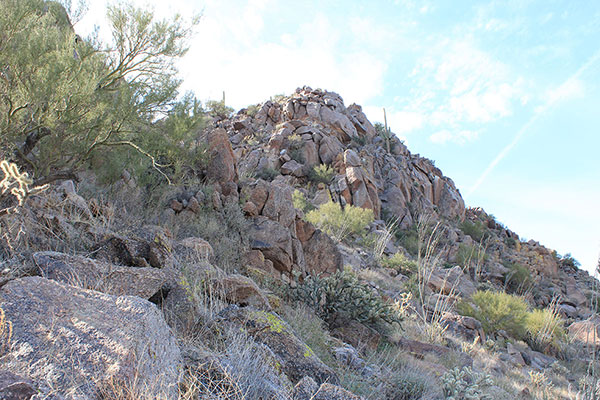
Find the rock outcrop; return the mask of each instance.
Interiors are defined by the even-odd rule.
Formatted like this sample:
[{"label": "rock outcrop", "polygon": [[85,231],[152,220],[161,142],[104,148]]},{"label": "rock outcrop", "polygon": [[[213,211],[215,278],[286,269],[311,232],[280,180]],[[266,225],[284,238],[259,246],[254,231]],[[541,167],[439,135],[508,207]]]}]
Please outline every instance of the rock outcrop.
[{"label": "rock outcrop", "polygon": [[260,311],[249,307],[242,308],[231,306],[221,312],[218,316],[219,321],[226,324],[232,325],[247,332],[253,339],[268,346],[273,352],[279,361],[284,372],[292,382],[296,383],[307,375],[320,384],[327,382],[338,383],[339,379],[336,374],[317,357],[311,348],[299,339],[294,333],[290,326],[273,312]]},{"label": "rock outcrop", "polygon": [[22,374],[35,381],[44,382],[69,398],[78,398],[95,395],[99,390],[109,390],[111,384],[135,385],[141,394],[145,388],[157,395],[176,397],[177,387],[182,359],[174,338],[163,317],[154,304],[134,296],[113,296],[79,288],[39,277],[27,277],[9,282],[0,289],[0,300],[7,320],[13,324],[12,350],[7,354],[5,364],[12,370],[21,370]]}]

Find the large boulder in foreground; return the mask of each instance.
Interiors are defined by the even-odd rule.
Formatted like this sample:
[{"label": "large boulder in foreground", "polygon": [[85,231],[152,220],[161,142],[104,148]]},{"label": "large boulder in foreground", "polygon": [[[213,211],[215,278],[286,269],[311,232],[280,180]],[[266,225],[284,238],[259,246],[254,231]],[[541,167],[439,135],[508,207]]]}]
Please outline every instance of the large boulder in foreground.
[{"label": "large boulder in foreground", "polygon": [[112,385],[126,385],[137,387],[140,392],[155,398],[176,398],[179,374],[182,360],[174,339],[160,312],[154,304],[134,296],[114,296],[75,287],[39,277],[28,277],[11,281],[0,289],[0,299],[6,318],[13,325],[12,346],[2,362],[3,368],[17,374],[27,376],[37,382],[45,382],[68,399],[94,397],[99,390],[108,388]]}]

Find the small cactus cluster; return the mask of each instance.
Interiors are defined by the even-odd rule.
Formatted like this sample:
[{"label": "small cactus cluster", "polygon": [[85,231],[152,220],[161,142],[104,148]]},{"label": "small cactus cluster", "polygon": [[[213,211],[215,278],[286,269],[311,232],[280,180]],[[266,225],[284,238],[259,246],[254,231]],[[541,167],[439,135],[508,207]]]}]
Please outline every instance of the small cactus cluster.
[{"label": "small cactus cluster", "polygon": [[[4,200],[7,195],[11,195],[17,200],[17,206],[22,206],[27,196],[38,193],[46,189],[47,185],[32,188],[30,187],[33,183],[27,172],[20,173],[17,165],[4,160],[0,161],[0,169],[4,175],[3,179],[0,182],[0,201]],[[9,207],[0,209],[0,215],[7,214],[15,208],[13,207]]]},{"label": "small cactus cluster", "polygon": [[488,374],[474,372],[470,367],[465,367],[461,369],[455,368],[447,372],[442,378],[444,395],[446,400],[485,400],[492,398],[484,393],[484,389],[493,383],[491,378]]},{"label": "small cactus cluster", "polygon": [[305,303],[316,311],[319,317],[331,324],[339,314],[362,323],[374,325],[381,322],[400,325],[402,321],[402,314],[393,305],[386,302],[372,289],[359,281],[357,277],[350,272],[340,271],[332,275],[324,278],[314,276],[310,276],[306,279],[292,291],[292,297]]}]

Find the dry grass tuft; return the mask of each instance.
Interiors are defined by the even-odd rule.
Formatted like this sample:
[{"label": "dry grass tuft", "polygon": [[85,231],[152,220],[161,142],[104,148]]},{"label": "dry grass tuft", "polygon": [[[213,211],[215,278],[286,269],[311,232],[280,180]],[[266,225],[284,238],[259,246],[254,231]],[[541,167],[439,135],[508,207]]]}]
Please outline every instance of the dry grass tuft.
[{"label": "dry grass tuft", "polygon": [[11,343],[13,330],[12,322],[7,320],[4,310],[0,306],[0,357],[1,357],[9,352],[11,347]]}]

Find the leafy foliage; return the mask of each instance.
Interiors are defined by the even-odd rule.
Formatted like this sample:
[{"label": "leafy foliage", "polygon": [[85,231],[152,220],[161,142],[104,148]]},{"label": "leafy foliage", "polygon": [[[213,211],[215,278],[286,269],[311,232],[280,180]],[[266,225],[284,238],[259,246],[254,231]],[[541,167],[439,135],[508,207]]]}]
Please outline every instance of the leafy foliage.
[{"label": "leafy foliage", "polygon": [[300,210],[304,212],[308,212],[314,210],[315,208],[306,198],[304,194],[300,191],[298,190],[294,190],[292,197],[293,203],[295,208]]},{"label": "leafy foliage", "polygon": [[419,238],[415,224],[411,228],[403,230],[396,230],[395,234],[396,238],[400,243],[403,248],[411,255],[416,257],[419,252]]},{"label": "leafy foliage", "polygon": [[333,178],[335,174],[335,170],[331,167],[325,164],[321,164],[314,167],[309,173],[309,180],[315,183],[320,183],[329,184]]},{"label": "leafy foliage", "polygon": [[257,178],[262,179],[266,181],[271,181],[281,173],[278,169],[266,167],[255,172],[256,179]]},{"label": "leafy foliage", "polygon": [[541,310],[534,310],[527,315],[526,321],[527,341],[533,349],[540,351],[545,351],[551,348],[555,349],[559,347],[559,341],[565,338],[566,334],[564,328],[564,321],[558,312],[554,307]]},{"label": "leafy foliage", "polygon": [[418,266],[416,261],[408,259],[404,254],[399,252],[389,257],[381,258],[380,262],[383,266],[387,268],[391,268],[399,271],[403,273],[416,273]]},{"label": "leafy foliage", "polygon": [[363,323],[376,324],[381,322],[401,324],[402,314],[391,304],[386,303],[379,295],[366,285],[360,282],[354,274],[342,270],[326,278],[310,276],[294,289],[292,293],[294,299],[299,300],[315,310],[318,316],[328,323],[334,322],[337,316],[341,315]]},{"label": "leafy foliage", "polygon": [[505,293],[501,292],[487,291],[478,291],[472,296],[473,306],[464,302],[459,304],[460,311],[465,315],[471,316],[479,320],[482,324],[484,331],[488,334],[503,330],[515,338],[521,339],[525,337],[526,331],[527,309],[527,304],[523,298]]},{"label": "leafy foliage", "polygon": [[572,268],[574,269],[579,267],[581,265],[579,261],[574,258],[570,253],[568,253],[561,257],[560,261],[561,265]]},{"label": "leafy foliage", "polygon": [[5,159],[14,158],[21,168],[26,168],[39,184],[71,176],[98,152],[109,147],[122,146],[144,153],[137,143],[143,129],[169,108],[176,95],[179,81],[176,77],[175,60],[186,52],[185,40],[190,34],[192,26],[185,26],[178,15],[171,20],[155,21],[152,13],[129,5],[109,7],[108,16],[113,38],[111,45],[103,45],[93,38],[83,40],[75,34],[64,9],[59,3],[40,0],[3,0],[0,18],[3,33],[0,37],[1,68],[0,73],[0,154]]},{"label": "leafy foliage", "polygon": [[526,292],[533,286],[534,282],[530,271],[527,267],[517,263],[510,263],[505,265],[509,270],[504,277],[506,287],[508,291],[514,293],[521,294]]},{"label": "leafy foliage", "polygon": [[233,115],[234,109],[230,107],[225,104],[224,100],[218,101],[211,100],[206,103],[207,110],[209,115],[213,117],[216,117],[221,119],[225,119],[230,117]]},{"label": "leafy foliage", "polygon": [[350,235],[359,235],[363,233],[368,224],[372,222],[374,218],[372,210],[348,205],[343,208],[337,203],[331,201],[321,205],[315,210],[311,211],[306,214],[306,219],[325,232],[339,241],[343,240]]},{"label": "leafy foliage", "polygon": [[465,220],[460,226],[461,230],[466,234],[470,236],[475,241],[479,242],[483,239],[486,234],[487,229],[485,225],[481,221],[477,220],[473,221]]}]

